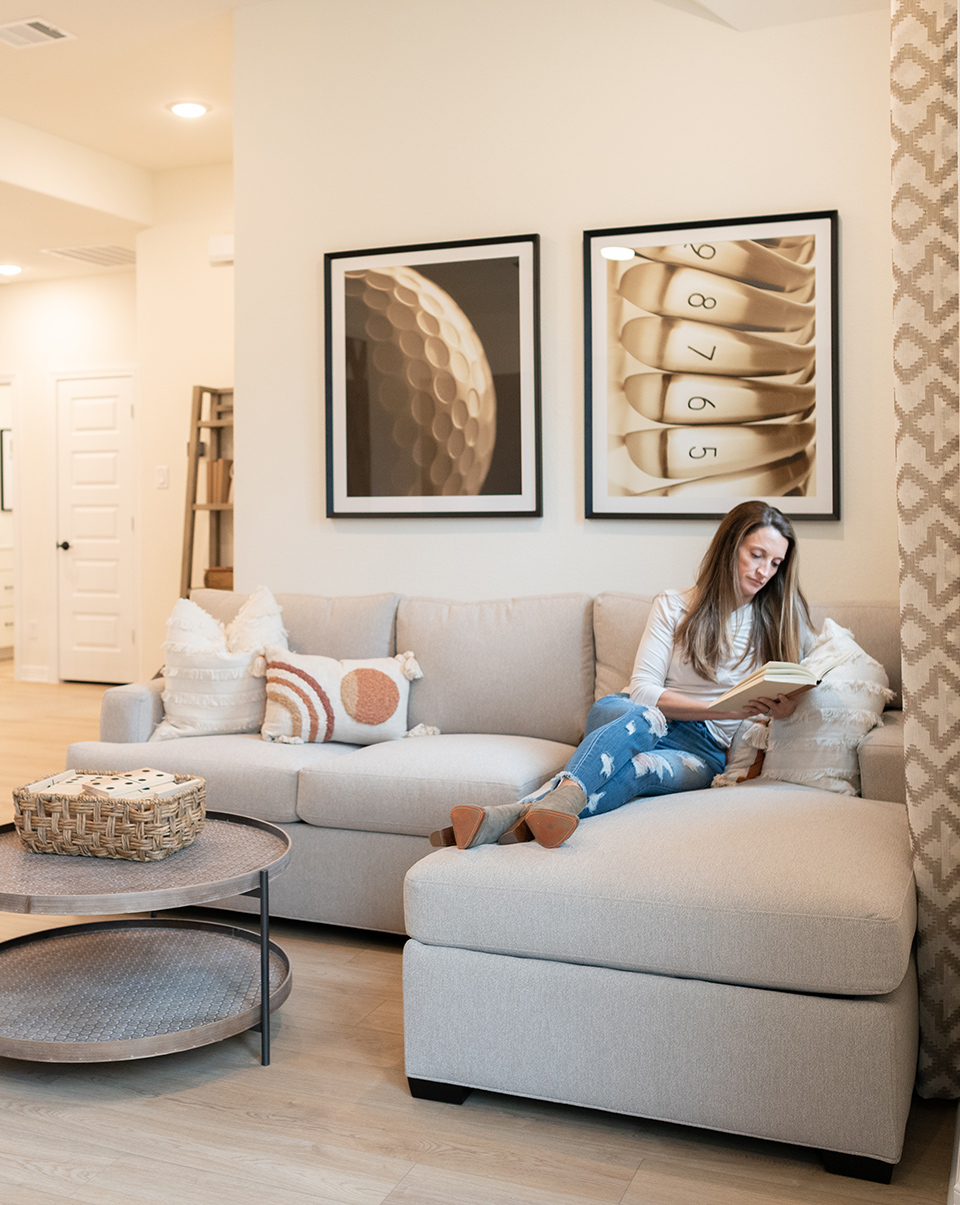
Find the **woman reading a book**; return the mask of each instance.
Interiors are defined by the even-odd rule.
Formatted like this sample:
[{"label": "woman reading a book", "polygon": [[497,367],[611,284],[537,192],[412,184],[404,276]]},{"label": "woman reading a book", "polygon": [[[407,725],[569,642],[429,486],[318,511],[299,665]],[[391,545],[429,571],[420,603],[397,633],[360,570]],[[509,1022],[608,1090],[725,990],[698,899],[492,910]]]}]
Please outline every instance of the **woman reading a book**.
[{"label": "woman reading a book", "polygon": [[701,564],[696,584],[687,591],[668,590],[656,597],[639,646],[628,693],[605,696],[594,704],[587,717],[586,735],[564,769],[534,796],[500,807],[457,806],[451,812],[452,827],[431,835],[434,845],[457,844],[461,849],[484,843],[534,840],[550,849],[565,842],[581,819],[617,809],[635,798],[705,788],[724,768],[726,751],[740,722],[754,716],[789,717],[797,700],[785,694],[756,698],[735,710],[712,709],[711,704],[769,660],[798,662],[813,642],[808,609],[799,584],[794,528],[778,509],[756,500],[735,506],[720,523]]}]

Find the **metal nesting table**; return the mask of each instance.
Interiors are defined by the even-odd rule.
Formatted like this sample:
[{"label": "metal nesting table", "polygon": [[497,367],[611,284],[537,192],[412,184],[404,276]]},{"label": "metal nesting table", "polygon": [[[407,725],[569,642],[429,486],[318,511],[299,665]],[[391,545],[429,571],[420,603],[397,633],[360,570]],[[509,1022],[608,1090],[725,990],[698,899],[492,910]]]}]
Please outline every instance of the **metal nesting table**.
[{"label": "metal nesting table", "polygon": [[133,919],[72,925],[31,934],[0,943],[0,1056],[51,1062],[111,1061],[154,1056],[206,1045],[251,1028],[261,1030],[261,1064],[269,1064],[270,1014],[288,997],[291,987],[289,959],[269,938],[269,877],[284,869],[290,858],[290,839],[284,831],[266,822],[228,813],[208,812],[203,830],[194,844],[156,863],[31,853],[24,848],[12,824],[0,826],[0,911],[49,915],[92,915],[163,910],[209,902],[238,894],[260,895],[260,934],[228,925],[179,919]]}]

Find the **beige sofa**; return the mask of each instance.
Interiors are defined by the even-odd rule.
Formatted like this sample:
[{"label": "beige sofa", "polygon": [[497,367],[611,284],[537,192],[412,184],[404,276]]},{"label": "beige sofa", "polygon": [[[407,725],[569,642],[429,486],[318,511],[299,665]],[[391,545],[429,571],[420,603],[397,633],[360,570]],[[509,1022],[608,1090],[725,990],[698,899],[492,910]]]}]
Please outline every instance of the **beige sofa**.
[{"label": "beige sofa", "polygon": [[[902,721],[896,700],[861,746],[862,799],[765,781],[643,801],[587,823],[558,851],[532,845],[432,851],[427,838],[457,802],[503,803],[529,792],[563,765],[580,736],[591,701],[625,685],[650,601],[631,594],[559,595],[471,603],[386,595],[359,599],[279,596],[292,649],[343,658],[415,652],[425,677],[411,686],[409,724],[436,725],[442,734],[369,746],[269,744],[253,734],[146,741],[163,712],[158,683],[110,689],[104,699],[101,741],[71,745],[67,765],[108,770],[147,765],[205,776],[211,806],[279,822],[294,839],[291,866],[271,889],[271,911],[281,916],[411,934],[404,958],[407,1071],[414,1094],[457,1100],[474,1086],[794,1142],[832,1152],[829,1164],[882,1178],[899,1157],[917,1059],[916,987],[911,957],[916,911],[904,797]],[[899,692],[898,617],[894,606],[845,604],[828,609],[886,669]],[[195,599],[223,620],[233,617],[242,595],[198,590]],[[226,906],[252,910],[252,900],[232,900]]]}]

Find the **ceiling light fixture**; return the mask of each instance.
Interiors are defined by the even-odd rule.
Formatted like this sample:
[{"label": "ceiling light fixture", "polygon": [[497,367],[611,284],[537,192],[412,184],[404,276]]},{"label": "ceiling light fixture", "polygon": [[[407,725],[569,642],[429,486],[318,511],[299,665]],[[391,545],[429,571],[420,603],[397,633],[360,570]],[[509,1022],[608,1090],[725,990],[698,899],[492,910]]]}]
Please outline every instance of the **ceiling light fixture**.
[{"label": "ceiling light fixture", "polygon": [[171,112],[180,117],[188,119],[194,119],[203,116],[209,111],[208,106],[200,103],[192,102],[178,102],[168,106]]},{"label": "ceiling light fixture", "polygon": [[0,276],[11,277],[15,276],[21,273],[22,269],[20,266],[9,264],[0,265]]}]

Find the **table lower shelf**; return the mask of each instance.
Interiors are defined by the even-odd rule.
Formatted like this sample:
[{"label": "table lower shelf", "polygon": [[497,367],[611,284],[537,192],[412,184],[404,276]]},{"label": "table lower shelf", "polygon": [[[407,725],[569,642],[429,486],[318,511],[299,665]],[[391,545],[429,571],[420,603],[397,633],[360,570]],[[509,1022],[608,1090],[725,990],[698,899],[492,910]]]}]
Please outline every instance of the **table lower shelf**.
[{"label": "table lower shelf", "polygon": [[[56,1062],[114,1061],[155,1056],[198,1047],[250,1029],[260,1022],[260,935],[233,926],[176,919],[130,920],[82,924],[47,930],[0,943],[0,1057]],[[281,947],[269,942],[269,1000],[271,1013],[288,997],[292,984],[289,961]]]}]

